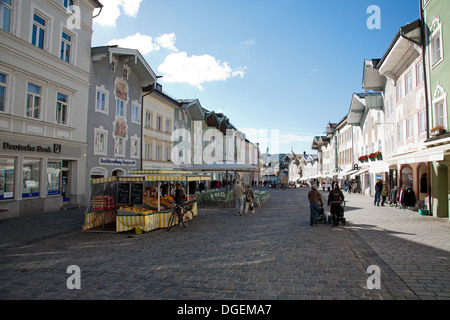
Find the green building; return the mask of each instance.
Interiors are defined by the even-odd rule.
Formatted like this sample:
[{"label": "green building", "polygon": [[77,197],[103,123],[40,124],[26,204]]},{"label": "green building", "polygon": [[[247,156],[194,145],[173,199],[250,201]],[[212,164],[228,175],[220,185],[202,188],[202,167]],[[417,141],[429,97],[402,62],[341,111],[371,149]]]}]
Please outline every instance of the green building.
[{"label": "green building", "polygon": [[428,138],[425,143],[429,154],[437,154],[437,160],[431,161],[430,172],[431,179],[430,198],[430,208],[434,217],[449,217],[450,203],[450,177],[449,173],[450,165],[450,108],[448,96],[450,92],[450,0],[420,0],[421,11],[424,40],[425,68],[427,86],[428,120]]}]

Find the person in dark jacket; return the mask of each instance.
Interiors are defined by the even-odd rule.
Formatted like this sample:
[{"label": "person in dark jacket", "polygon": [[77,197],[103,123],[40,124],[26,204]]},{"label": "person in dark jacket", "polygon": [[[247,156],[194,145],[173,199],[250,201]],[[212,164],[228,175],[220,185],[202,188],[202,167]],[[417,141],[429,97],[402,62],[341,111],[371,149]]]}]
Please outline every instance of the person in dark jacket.
[{"label": "person in dark jacket", "polygon": [[375,191],[374,206],[380,206],[380,203],[381,195],[383,187],[383,183],[381,179],[378,179],[377,183],[375,185]]},{"label": "person in dark jacket", "polygon": [[335,183],[335,188],[330,191],[328,198],[328,206],[330,206],[330,212],[333,217],[334,224],[336,227],[339,223],[339,217],[341,216],[343,209],[341,204],[345,199],[344,195],[340,189],[338,183]]},{"label": "person in dark jacket", "polygon": [[185,201],[184,200],[185,195],[181,185],[182,184],[178,183],[176,184],[176,188],[174,196],[174,200],[177,205],[182,206],[182,205]]}]

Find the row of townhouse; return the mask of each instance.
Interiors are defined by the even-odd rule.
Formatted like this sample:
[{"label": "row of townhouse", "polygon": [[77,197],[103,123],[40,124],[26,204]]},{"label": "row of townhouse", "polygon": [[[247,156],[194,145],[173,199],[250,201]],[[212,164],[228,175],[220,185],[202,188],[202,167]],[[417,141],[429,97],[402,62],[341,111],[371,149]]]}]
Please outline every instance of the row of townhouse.
[{"label": "row of townhouse", "polygon": [[[227,117],[204,109],[198,100],[176,99],[164,93],[156,75],[142,55],[136,50],[111,46],[91,48],[93,18],[101,13],[102,5],[98,0],[0,0],[0,219],[58,210],[65,205],[85,205],[89,197],[91,178],[130,174],[130,170],[165,170],[182,169],[189,165],[204,163],[206,148],[220,140],[219,133],[233,133],[234,148],[230,148],[227,159],[256,164],[259,155],[258,146],[245,139],[245,135],[233,126]],[[210,148],[214,160],[224,159],[224,146]],[[216,122],[212,123],[212,114],[216,117]]]},{"label": "row of townhouse", "polygon": [[[387,183],[390,189],[390,199],[401,205],[419,208],[428,208],[435,217],[449,217],[450,199],[450,177],[449,173],[450,157],[450,115],[447,95],[450,91],[450,60],[446,55],[445,49],[450,47],[450,2],[442,0],[420,0],[421,18],[401,28],[396,35],[382,58],[364,60],[362,92],[353,93],[349,113],[338,123],[328,123],[325,136],[314,138],[313,149],[317,150],[319,163],[319,176],[356,182],[360,193],[373,196],[376,182],[380,179]],[[414,195],[412,202],[403,202],[399,197],[401,189]]]}]

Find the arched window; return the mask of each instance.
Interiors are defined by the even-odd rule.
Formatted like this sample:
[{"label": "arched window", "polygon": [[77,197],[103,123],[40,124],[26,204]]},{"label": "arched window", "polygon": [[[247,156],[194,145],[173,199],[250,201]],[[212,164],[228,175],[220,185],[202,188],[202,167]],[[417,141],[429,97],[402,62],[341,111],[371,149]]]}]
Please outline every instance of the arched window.
[{"label": "arched window", "polygon": [[400,173],[401,185],[403,187],[408,187],[412,188],[413,186],[413,172],[411,167],[409,166],[405,166],[401,169]]}]

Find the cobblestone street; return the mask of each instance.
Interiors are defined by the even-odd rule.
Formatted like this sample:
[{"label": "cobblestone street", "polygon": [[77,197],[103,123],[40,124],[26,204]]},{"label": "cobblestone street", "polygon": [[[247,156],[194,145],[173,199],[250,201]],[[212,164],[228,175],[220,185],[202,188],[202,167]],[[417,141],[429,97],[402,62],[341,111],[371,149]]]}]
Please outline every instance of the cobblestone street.
[{"label": "cobblestone street", "polygon": [[[371,198],[359,195],[347,195],[346,226],[333,227],[329,224],[309,225],[309,206],[307,200],[307,188],[282,190],[271,189],[271,199],[254,213],[236,217],[233,209],[200,208],[198,217],[185,229],[159,230],[141,235],[130,233],[116,234],[81,232],[84,217],[82,210],[73,210],[0,222],[0,299],[116,299],[135,300],[139,299],[224,300],[314,300],[318,299],[357,300],[363,299],[386,300],[450,299],[450,224],[447,220],[421,216],[416,212],[387,207],[374,207]],[[67,267],[77,265],[81,272],[81,290],[67,289]],[[367,288],[368,266],[377,265],[381,271],[381,290]]]}]

